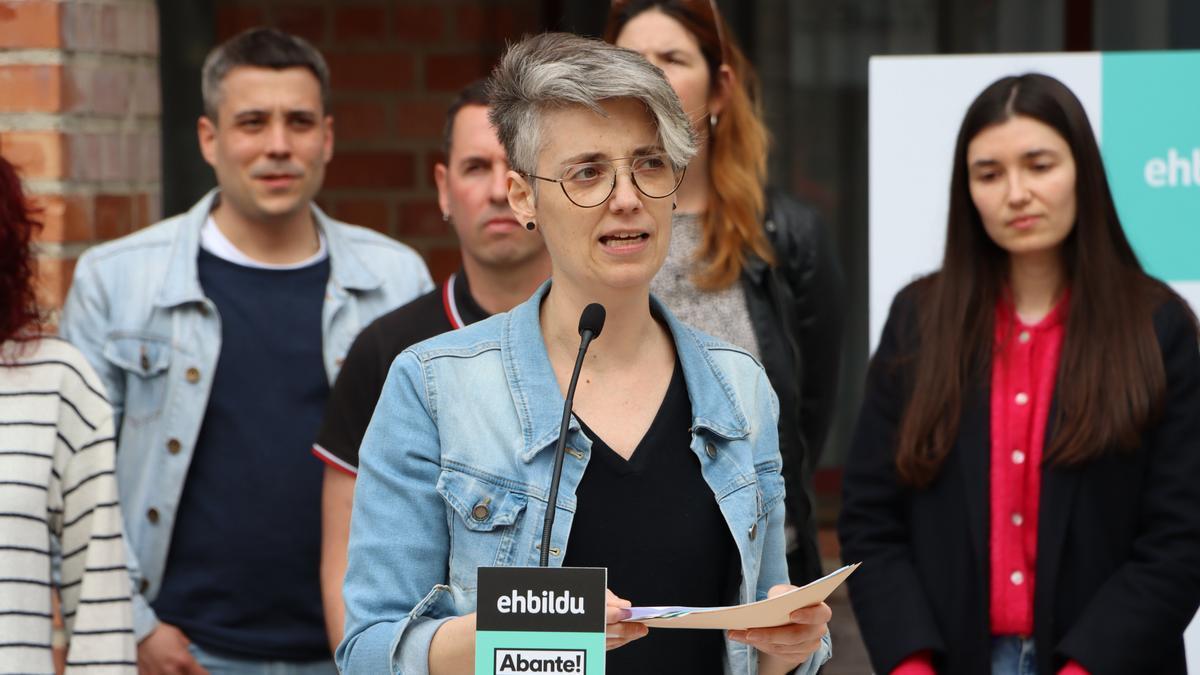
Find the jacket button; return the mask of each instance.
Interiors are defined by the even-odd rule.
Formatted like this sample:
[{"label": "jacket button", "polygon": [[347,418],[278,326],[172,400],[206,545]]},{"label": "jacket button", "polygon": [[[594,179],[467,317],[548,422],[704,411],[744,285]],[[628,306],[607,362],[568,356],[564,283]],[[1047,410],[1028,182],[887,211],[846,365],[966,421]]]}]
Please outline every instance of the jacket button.
[{"label": "jacket button", "polygon": [[181,449],[181,442],[175,438],[170,438],[167,443],[167,449],[170,454],[174,455],[179,453]]},{"label": "jacket button", "polygon": [[147,579],[143,578],[140,582],[139,587],[139,593],[145,594],[149,589],[150,583]]},{"label": "jacket button", "polygon": [[715,459],[717,456],[717,450],[715,446],[712,442],[708,442],[705,447],[705,451],[707,455],[710,459]]},{"label": "jacket button", "polygon": [[749,528],[748,532],[748,536],[751,541],[755,540],[757,532],[757,522]]},{"label": "jacket button", "polygon": [[191,367],[187,369],[185,375],[186,379],[189,383],[194,384],[198,383],[200,379],[201,375],[199,369]]},{"label": "jacket button", "polygon": [[159,512],[154,508],[150,508],[147,512],[147,518],[151,524],[156,524],[159,520]]},{"label": "jacket button", "polygon": [[473,518],[477,521],[484,521],[490,516],[490,510],[486,504],[478,504],[473,509],[471,513]]}]

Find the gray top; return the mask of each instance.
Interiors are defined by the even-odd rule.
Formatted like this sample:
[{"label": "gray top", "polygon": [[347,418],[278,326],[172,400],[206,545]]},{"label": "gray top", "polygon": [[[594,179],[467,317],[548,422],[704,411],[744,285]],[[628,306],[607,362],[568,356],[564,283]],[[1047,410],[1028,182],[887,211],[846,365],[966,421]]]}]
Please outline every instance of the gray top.
[{"label": "gray top", "polygon": [[746,350],[758,359],[759,347],[752,327],[742,286],[739,282],[718,291],[705,291],[697,288],[690,277],[697,269],[695,257],[701,241],[702,222],[699,215],[677,213],[673,216],[671,241],[665,262],[651,283],[650,290],[683,322]]}]

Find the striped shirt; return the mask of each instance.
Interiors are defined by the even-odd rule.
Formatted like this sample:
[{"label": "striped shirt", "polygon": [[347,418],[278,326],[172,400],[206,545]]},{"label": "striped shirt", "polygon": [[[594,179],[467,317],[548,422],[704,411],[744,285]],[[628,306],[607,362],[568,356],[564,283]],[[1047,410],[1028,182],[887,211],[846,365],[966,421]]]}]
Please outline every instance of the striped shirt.
[{"label": "striped shirt", "polygon": [[114,467],[115,449],[111,410],[99,378],[78,351],[62,340],[47,338],[34,342],[0,344],[0,673],[53,673],[51,595],[57,586],[68,640],[67,673],[136,673],[136,650],[132,628],[132,609]]}]

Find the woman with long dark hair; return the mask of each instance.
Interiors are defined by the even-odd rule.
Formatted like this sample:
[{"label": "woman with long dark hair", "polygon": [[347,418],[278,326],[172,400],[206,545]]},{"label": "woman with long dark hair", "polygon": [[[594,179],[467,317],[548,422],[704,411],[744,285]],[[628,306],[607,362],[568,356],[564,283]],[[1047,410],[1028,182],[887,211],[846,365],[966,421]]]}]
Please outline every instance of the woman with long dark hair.
[{"label": "woman with long dark hair", "polygon": [[879,673],[1186,673],[1182,633],[1200,603],[1200,363],[1195,317],[1182,299],[1143,270],[1118,220],[1095,138],[1080,102],[1062,83],[1046,75],[1003,78],[986,88],[970,106],[960,129],[954,155],[945,256],[941,268],[898,293],[868,374],[867,390],[846,470],[840,530],[843,558],[865,563],[849,582],[852,601],[874,666]]},{"label": "woman with long dark hair", "polygon": [[700,144],[679,189],[669,255],[650,288],[681,320],[748,350],[760,360],[780,401],[780,445],[787,487],[786,510],[794,537],[789,537],[789,574],[795,583],[806,582],[821,575],[811,495],[811,477],[830,424],[838,381],[843,315],[841,273],[826,228],[814,210],[781,191],[766,189],[769,136],[763,120],[756,73],[712,0],[614,0],[604,36],[611,43],[637,51],[662,70],[679,97]]},{"label": "woman with long dark hair", "polygon": [[134,673],[136,664],[130,598],[130,578],[126,568],[115,478],[112,412],[99,379],[83,356],[68,343],[42,334],[43,321],[35,293],[32,237],[39,227],[13,166],[0,156],[0,670],[7,672],[52,672],[52,593],[58,594],[68,642],[66,672],[80,672],[99,665],[107,672]]}]

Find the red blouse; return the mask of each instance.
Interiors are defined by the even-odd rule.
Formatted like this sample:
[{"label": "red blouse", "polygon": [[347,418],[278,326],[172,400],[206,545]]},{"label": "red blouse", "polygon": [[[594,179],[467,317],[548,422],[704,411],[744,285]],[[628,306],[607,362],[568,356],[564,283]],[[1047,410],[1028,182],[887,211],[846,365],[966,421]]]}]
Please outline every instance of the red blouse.
[{"label": "red blouse", "polygon": [[994,635],[1032,635],[1040,474],[1046,426],[1053,397],[1063,336],[1067,294],[1048,315],[1034,325],[1023,324],[1010,301],[1004,298],[997,304],[991,387],[990,610],[991,630]]},{"label": "red blouse", "polygon": [[[1065,293],[1052,311],[1033,326],[1020,321],[1010,300],[1005,297],[997,304],[991,386],[990,557],[990,618],[992,635],[1032,635],[1034,586],[1041,462],[1047,424],[1057,376],[1069,293]],[[902,661],[891,675],[933,675],[932,654],[923,650]],[[1087,675],[1087,670],[1072,660],[1059,670],[1060,675]]]}]

